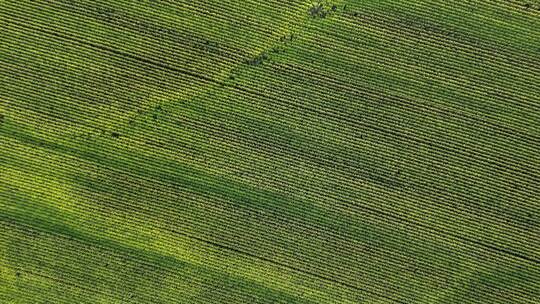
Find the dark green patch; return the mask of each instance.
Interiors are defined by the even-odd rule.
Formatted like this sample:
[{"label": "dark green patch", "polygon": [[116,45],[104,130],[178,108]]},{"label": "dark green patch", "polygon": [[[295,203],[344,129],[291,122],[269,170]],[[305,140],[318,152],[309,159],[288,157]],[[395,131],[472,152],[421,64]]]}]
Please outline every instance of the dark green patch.
[{"label": "dark green patch", "polygon": [[309,15],[313,18],[325,18],[327,17],[338,10],[338,6],[334,4],[326,2],[315,2],[308,10]]},{"label": "dark green patch", "polygon": [[255,57],[247,60],[245,63],[249,65],[256,66],[260,65],[264,62],[269,59],[269,57],[266,52],[263,52]]}]

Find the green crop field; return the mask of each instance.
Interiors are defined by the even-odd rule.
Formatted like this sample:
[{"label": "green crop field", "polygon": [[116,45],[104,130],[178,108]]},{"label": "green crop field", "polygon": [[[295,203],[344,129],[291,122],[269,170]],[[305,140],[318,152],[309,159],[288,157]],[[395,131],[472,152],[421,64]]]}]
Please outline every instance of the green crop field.
[{"label": "green crop field", "polygon": [[343,1],[279,0],[0,0],[0,304],[127,303],[370,303],[481,303],[540,303],[540,0],[347,0]]}]

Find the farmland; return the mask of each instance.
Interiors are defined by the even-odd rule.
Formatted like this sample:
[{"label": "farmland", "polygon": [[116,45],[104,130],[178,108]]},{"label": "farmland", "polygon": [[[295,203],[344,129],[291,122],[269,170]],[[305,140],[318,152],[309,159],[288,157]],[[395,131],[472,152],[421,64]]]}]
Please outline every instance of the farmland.
[{"label": "farmland", "polygon": [[187,1],[147,0],[0,0],[0,303],[539,303],[540,297],[540,1],[505,0],[470,1],[354,0],[327,2],[268,0]]}]

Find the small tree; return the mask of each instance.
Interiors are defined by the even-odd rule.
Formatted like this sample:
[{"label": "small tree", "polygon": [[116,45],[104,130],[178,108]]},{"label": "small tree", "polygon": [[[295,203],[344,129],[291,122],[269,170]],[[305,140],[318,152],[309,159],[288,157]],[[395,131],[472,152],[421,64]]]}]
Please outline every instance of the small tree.
[{"label": "small tree", "polygon": [[323,4],[319,2],[311,6],[309,10],[309,14],[313,17],[325,18],[327,14]]}]

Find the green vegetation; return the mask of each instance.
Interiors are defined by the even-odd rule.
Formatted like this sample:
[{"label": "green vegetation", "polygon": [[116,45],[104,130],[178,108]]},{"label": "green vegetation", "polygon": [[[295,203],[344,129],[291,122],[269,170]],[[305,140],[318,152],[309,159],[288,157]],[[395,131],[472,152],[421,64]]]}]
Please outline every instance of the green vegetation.
[{"label": "green vegetation", "polygon": [[0,293],[2,303],[540,303],[540,1],[501,0],[479,1],[403,1],[399,0],[293,1],[38,0],[0,1]]}]

